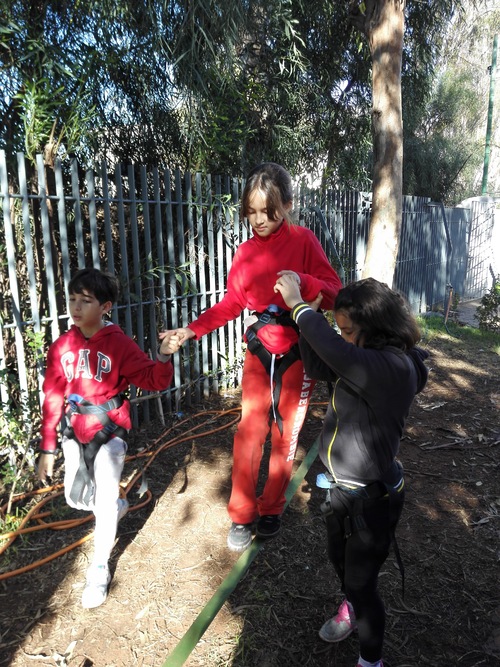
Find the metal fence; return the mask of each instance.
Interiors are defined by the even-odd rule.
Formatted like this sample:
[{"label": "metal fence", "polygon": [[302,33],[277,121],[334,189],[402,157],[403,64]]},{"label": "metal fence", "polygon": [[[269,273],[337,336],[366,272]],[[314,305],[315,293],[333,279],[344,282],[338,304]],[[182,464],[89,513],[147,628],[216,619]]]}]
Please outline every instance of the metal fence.
[{"label": "metal fence", "polygon": [[497,220],[497,229],[495,228],[496,216],[500,201],[485,197],[470,200],[470,224],[468,229],[467,248],[467,270],[464,279],[464,287],[463,294],[469,299],[477,299],[482,297],[498,276],[500,272],[500,248],[494,240],[494,233],[495,229],[498,237],[499,232],[500,216]]},{"label": "metal fence", "polygon": [[[81,171],[76,161],[47,168],[39,155],[33,167],[18,153],[16,170],[9,174],[5,154],[0,152],[0,398],[4,406],[26,394],[40,397],[46,347],[68,327],[67,286],[75,269],[92,265],[119,275],[122,288],[120,304],[112,310],[112,319],[154,357],[159,330],[187,325],[202,311],[217,302],[224,293],[227,274],[237,246],[249,236],[246,225],[240,222],[238,205],[242,186],[241,178],[184,174],[140,166],[116,166],[111,175],[103,162],[98,171]],[[444,306],[448,284],[452,284],[456,293],[465,297],[485,288],[488,277],[485,245],[492,222],[483,205],[449,210],[424,198],[405,197],[401,236],[394,286],[406,295],[415,313]],[[155,397],[131,388],[136,420],[149,419],[151,398],[160,417],[164,410],[175,411],[239,381],[243,346],[243,320],[247,313],[183,349],[174,359],[175,375],[171,388]],[[346,283],[359,278],[363,267],[371,213],[371,194],[355,192],[313,191],[297,184],[296,197],[301,223],[313,229]]]}]

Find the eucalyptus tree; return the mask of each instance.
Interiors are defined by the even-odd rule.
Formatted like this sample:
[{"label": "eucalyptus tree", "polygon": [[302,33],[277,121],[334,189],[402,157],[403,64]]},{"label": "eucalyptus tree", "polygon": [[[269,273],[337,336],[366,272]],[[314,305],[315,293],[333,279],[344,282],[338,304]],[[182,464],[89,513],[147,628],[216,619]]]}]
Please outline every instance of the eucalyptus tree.
[{"label": "eucalyptus tree", "polygon": [[[363,276],[372,276],[392,285],[399,244],[399,236],[402,218],[403,132],[402,91],[403,44],[405,32],[405,0],[351,0],[350,13],[353,24],[365,36],[369,49],[372,67],[372,121],[374,158],[373,165],[372,213]],[[435,30],[453,10],[453,4],[445,2],[434,4],[433,21]],[[414,23],[428,24],[422,7],[418,7],[413,17]],[[424,44],[423,53],[432,54],[432,44],[419,36],[418,44]],[[417,4],[426,5],[430,3],[423,2]],[[418,3],[408,3],[412,7]]]},{"label": "eucalyptus tree", "polygon": [[372,203],[372,211],[366,258],[362,276],[373,276],[391,285],[397,256],[402,212],[402,186],[403,140],[401,90],[401,76],[404,28],[404,0],[372,0],[361,4],[354,1],[351,6],[352,21],[366,37],[369,47],[372,64],[372,118],[374,157]]},{"label": "eucalyptus tree", "polygon": [[[216,172],[239,173],[262,158],[280,161],[294,173],[320,171],[325,185],[365,189],[372,186],[374,146],[378,146],[372,135],[372,56],[366,39],[355,28],[373,12],[374,17],[383,5],[399,6],[400,2],[335,3],[325,0],[234,0],[149,0],[144,4],[129,0],[39,0],[4,0],[4,21],[0,38],[0,83],[5,93],[0,102],[0,142],[10,150],[26,149],[29,155],[46,148],[47,157],[65,149],[88,163],[92,158],[112,156],[119,160],[165,165]],[[409,3],[405,10],[406,21],[402,57],[403,115],[420,108],[430,85],[434,54],[452,0],[428,1]]]},{"label": "eucalyptus tree", "polygon": [[3,7],[0,41],[0,83],[3,93],[0,102],[0,136],[3,146],[10,151],[23,150],[31,159],[48,144],[47,151],[56,150],[63,140],[68,144],[79,145],[80,129],[92,114],[92,105],[88,103],[88,93],[85,86],[86,72],[91,66],[93,58],[92,51],[78,39],[78,29],[85,17],[77,10],[70,14],[70,3],[57,3],[57,14],[49,1],[30,2],[26,0],[6,0]]},{"label": "eucalyptus tree", "polygon": [[[446,32],[442,33],[442,47],[436,58],[436,74],[427,95],[421,99],[415,114],[406,113],[404,188],[405,193],[427,196],[451,205],[468,197],[480,194],[485,148],[485,138],[488,110],[490,78],[498,75],[490,71],[494,35],[500,33],[500,8],[495,0],[482,0],[478,2],[462,2],[462,12],[453,17]],[[500,190],[500,105],[494,106],[490,187],[494,190]]]},{"label": "eucalyptus tree", "polygon": [[132,0],[81,0],[77,3],[66,0],[5,0],[0,31],[0,84],[4,93],[0,101],[0,144],[11,153],[21,149],[31,158],[38,152],[44,152],[48,165],[56,154],[75,154],[87,164],[97,155],[103,157],[113,154],[122,159],[165,160],[182,151],[182,141],[178,123],[177,100],[168,62],[164,60],[156,39],[157,32],[148,12]]}]

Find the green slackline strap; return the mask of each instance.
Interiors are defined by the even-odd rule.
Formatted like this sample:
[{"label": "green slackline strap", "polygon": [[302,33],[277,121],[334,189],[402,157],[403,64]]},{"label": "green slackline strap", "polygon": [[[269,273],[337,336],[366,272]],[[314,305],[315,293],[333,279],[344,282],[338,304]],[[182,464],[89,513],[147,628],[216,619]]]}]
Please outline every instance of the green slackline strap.
[{"label": "green slackline strap", "polygon": [[[181,667],[187,659],[198,642],[223,605],[247,571],[266,540],[254,539],[250,547],[242,554],[217,590],[165,661],[161,667]],[[289,503],[316,457],[318,452],[319,442],[319,437],[314,443],[289,483],[285,495],[285,509]]]}]

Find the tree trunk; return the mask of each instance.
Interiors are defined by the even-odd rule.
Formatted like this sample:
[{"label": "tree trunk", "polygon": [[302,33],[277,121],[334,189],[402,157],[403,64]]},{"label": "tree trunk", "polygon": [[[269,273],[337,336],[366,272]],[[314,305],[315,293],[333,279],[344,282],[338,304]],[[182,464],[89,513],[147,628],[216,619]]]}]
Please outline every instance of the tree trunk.
[{"label": "tree trunk", "polygon": [[[398,250],[402,215],[402,164],[403,152],[401,86],[401,72],[404,26],[404,2],[400,0],[374,0],[365,4],[366,9],[362,19],[362,28],[367,37],[372,58],[372,95],[373,99],[372,120],[374,158],[372,212],[365,263],[362,273],[363,277],[372,276],[392,286]],[[359,14],[356,23],[361,28]]]}]

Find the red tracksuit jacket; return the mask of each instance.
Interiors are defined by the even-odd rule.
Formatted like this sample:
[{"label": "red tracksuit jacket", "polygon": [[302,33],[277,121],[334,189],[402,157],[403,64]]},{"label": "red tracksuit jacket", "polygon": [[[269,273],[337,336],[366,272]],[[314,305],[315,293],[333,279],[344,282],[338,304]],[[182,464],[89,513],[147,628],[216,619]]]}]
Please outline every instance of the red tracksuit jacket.
[{"label": "red tracksuit jacket", "polygon": [[[43,384],[44,400],[42,411],[41,443],[40,448],[43,452],[57,449],[58,429],[67,397],[71,394],[77,394],[94,404],[102,404],[128,388],[130,384],[150,391],[161,391],[169,386],[173,376],[173,367],[171,362],[154,361],[147,356],[134,341],[127,336],[120,327],[114,324],[108,324],[87,340],[78,328],[74,325],[51,345],[48,352],[45,379]],[[94,415],[73,414],[70,421],[79,442],[88,443],[103,426]],[[110,420],[127,430],[131,428],[130,405],[127,400],[120,407],[109,412]]]},{"label": "red tracksuit jacket", "polygon": [[[201,315],[196,321],[188,325],[198,338],[208,333],[234,319],[246,308],[252,311],[263,312],[270,304],[274,304],[288,311],[280,293],[274,292],[274,287],[278,271],[285,270],[295,271],[301,278],[301,293],[305,301],[313,301],[321,290],[323,295],[322,308],[332,309],[336,295],[342,286],[339,277],[329,263],[320,243],[311,230],[297,225],[289,225],[284,222],[277,231],[267,237],[254,236],[239,246],[233,260],[227,283],[227,292],[223,299]],[[276,354],[284,354],[298,341],[298,335],[292,326],[266,325],[259,330],[259,338],[269,352]]]}]

